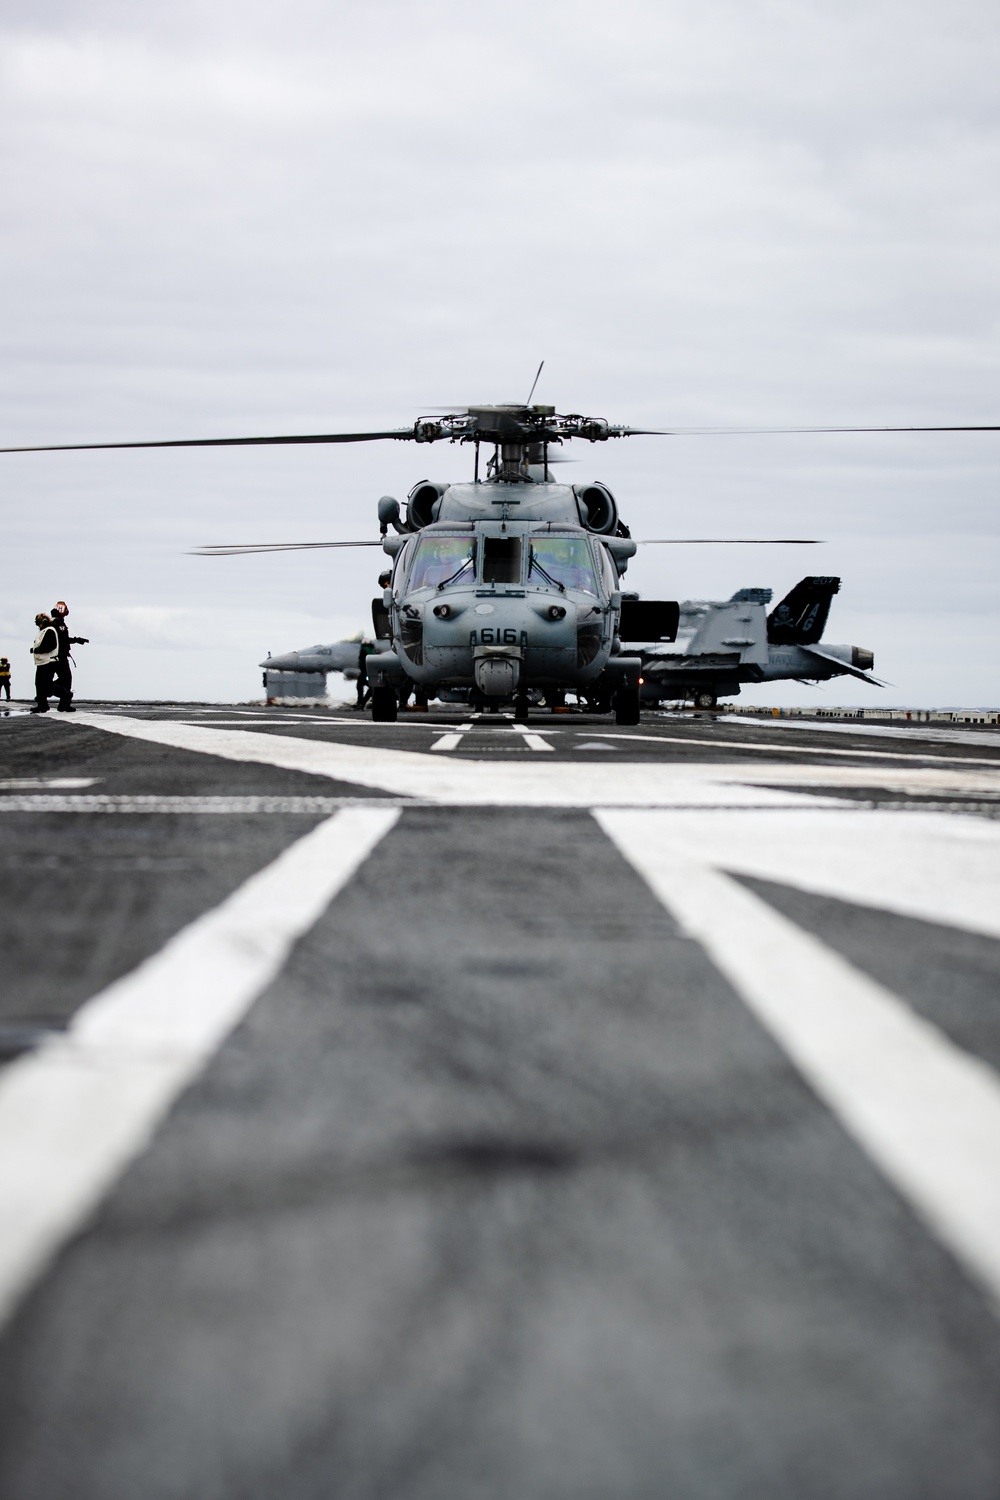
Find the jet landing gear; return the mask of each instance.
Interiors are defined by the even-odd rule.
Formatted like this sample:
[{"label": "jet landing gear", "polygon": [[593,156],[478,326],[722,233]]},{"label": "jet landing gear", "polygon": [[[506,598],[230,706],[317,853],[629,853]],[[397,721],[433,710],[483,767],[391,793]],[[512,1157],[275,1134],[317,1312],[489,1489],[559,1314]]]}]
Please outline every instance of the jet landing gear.
[{"label": "jet landing gear", "polygon": [[396,722],[398,713],[398,701],[395,689],[388,685],[381,685],[372,688],[372,722]]},{"label": "jet landing gear", "polygon": [[622,687],[617,690],[614,698],[615,724],[631,726],[640,724],[640,693],[639,688]]}]

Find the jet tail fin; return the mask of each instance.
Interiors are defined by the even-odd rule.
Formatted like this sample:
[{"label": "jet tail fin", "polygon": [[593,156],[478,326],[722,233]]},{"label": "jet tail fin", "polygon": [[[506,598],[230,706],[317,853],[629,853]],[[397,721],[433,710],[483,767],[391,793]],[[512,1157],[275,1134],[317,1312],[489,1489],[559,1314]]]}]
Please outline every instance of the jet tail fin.
[{"label": "jet tail fin", "polygon": [[822,637],[827,621],[832,597],[840,589],[840,577],[809,576],[797,583],[768,616],[768,641],[773,644],[810,646],[818,642]]}]

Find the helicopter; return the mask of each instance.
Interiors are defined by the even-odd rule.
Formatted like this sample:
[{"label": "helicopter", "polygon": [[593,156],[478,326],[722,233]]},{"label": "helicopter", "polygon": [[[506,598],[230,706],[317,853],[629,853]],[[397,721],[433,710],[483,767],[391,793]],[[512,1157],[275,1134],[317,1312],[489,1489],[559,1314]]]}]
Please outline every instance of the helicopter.
[{"label": "helicopter", "polygon": [[[632,643],[661,644],[675,640],[679,617],[678,602],[626,599],[620,583],[637,546],[606,483],[558,484],[552,476],[553,450],[574,439],[597,443],[639,435],[722,434],[750,429],[640,429],[532,403],[542,364],[525,403],[471,406],[455,412],[419,418],[411,427],[371,432],[96,443],[0,449],[9,452],[355,443],[386,440],[473,445],[474,469],[471,483],[418,482],[409,492],[405,512],[396,498],[384,495],[378,503],[379,540],[210,546],[195,549],[208,556],[379,545],[391,560],[372,610],[378,649],[367,661],[374,721],[391,722],[397,718],[400,689],[467,689],[474,704],[492,710],[513,702],[515,721],[526,721],[530,692],[556,696],[570,688],[582,693],[597,711],[613,711],[618,725],[639,723],[642,653],[627,649]],[[998,431],[997,426],[752,429],[757,432],[882,432]],[[652,543],[759,542],[763,539],[655,538]],[[481,478],[480,448],[493,448]],[[780,543],[812,545],[816,539],[778,538]]]},{"label": "helicopter", "polygon": [[[473,444],[476,455],[471,483],[420,481],[409,492],[404,510],[397,498],[383,495],[377,507],[381,546],[392,562],[372,609],[377,651],[367,659],[373,721],[393,722],[406,691],[465,690],[472,707],[492,711],[512,703],[515,722],[527,722],[532,700],[558,701],[568,689],[583,695],[596,712],[613,712],[618,725],[639,723],[642,655],[627,649],[631,642],[670,643],[676,636],[679,614],[677,601],[624,599],[620,581],[637,549],[609,487],[598,480],[572,486],[554,481],[552,448],[574,438],[599,443],[643,431],[576,414],[561,415],[550,405],[513,404],[471,406],[458,413],[418,419],[412,430],[330,439],[348,441],[389,437]],[[331,543],[202,548],[202,555],[215,555],[355,544]],[[494,448],[481,477],[480,445]]]}]

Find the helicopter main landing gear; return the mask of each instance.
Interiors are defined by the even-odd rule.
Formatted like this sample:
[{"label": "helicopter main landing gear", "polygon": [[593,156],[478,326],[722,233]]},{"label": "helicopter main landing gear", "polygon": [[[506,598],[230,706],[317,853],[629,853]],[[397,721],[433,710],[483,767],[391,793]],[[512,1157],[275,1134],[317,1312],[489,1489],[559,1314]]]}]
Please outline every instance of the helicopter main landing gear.
[{"label": "helicopter main landing gear", "polygon": [[700,692],[695,695],[694,702],[696,708],[709,710],[717,708],[717,699],[716,695],[710,692]]},{"label": "helicopter main landing gear", "polygon": [[527,696],[521,695],[515,697],[514,702],[514,723],[527,723],[529,720],[529,702]]},{"label": "helicopter main landing gear", "polygon": [[396,722],[398,713],[398,701],[395,689],[391,686],[381,685],[373,688],[371,701],[373,722]]},{"label": "helicopter main landing gear", "polygon": [[640,724],[640,695],[639,688],[622,687],[617,690],[614,700],[615,720],[616,724],[630,726]]}]

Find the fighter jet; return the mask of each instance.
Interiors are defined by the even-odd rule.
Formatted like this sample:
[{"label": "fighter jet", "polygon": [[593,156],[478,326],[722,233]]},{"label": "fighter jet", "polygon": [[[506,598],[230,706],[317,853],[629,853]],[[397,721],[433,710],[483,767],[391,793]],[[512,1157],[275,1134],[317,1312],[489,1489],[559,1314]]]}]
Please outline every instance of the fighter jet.
[{"label": "fighter jet", "polygon": [[872,651],[853,645],[820,645],[833,595],[841,589],[839,577],[810,576],[801,580],[769,614],[765,611],[773,595],[769,588],[744,588],[725,601],[685,601],[680,604],[676,640],[666,645],[648,641],[638,648],[642,658],[642,701],[692,700],[698,708],[714,708],[719,698],[738,695],[743,684],[785,680],[816,682],[847,674],[875,686],[885,685],[869,673],[875,662]]},{"label": "fighter jet", "polygon": [[259,664],[265,671],[322,674],[339,672],[349,679],[356,680],[359,674],[359,654],[361,639],[357,637],[328,644],[318,644],[301,650],[288,652],[278,656],[269,656]]}]

